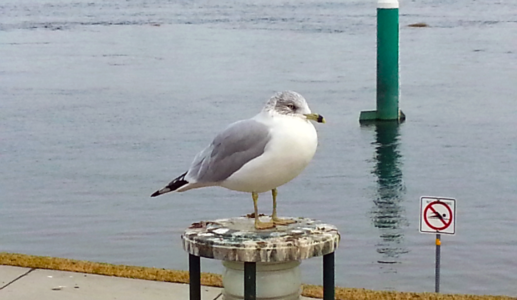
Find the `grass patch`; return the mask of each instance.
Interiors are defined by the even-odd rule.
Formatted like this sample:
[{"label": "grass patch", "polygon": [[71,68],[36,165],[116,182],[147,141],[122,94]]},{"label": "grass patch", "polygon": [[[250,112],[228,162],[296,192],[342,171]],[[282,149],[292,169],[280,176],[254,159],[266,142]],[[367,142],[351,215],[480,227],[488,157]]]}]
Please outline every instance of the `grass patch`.
[{"label": "grass patch", "polygon": [[[180,283],[189,283],[189,275],[187,271],[179,271],[155,268],[107,264],[87,261],[21,254],[0,252],[0,265],[6,265],[39,269],[46,269],[67,271],[111,276],[158,281]],[[407,300],[510,300],[515,298],[503,296],[454,295],[450,294],[421,293],[405,292],[380,291],[352,288],[342,288],[338,287],[336,290],[336,299],[345,300],[380,300],[384,299]],[[222,279],[221,275],[208,273],[202,273],[201,278],[201,285],[217,287],[222,287]],[[311,285],[303,285],[303,291],[302,295],[306,297],[323,298],[323,291],[321,286]]]}]

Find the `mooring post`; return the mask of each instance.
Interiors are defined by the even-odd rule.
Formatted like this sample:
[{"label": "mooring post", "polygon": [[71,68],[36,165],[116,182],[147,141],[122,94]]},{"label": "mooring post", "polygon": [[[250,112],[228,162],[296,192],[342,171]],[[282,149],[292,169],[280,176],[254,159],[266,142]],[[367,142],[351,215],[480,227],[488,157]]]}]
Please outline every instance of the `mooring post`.
[{"label": "mooring post", "polygon": [[[324,271],[324,288],[325,300],[334,300],[334,253],[338,247],[340,235],[336,227],[317,220],[306,218],[289,218],[296,222],[286,225],[277,225],[275,229],[256,230],[254,218],[244,217],[231,218],[197,222],[191,225],[182,235],[183,247],[191,256],[208,258],[221,260],[225,269],[223,273],[223,299],[228,300],[300,300],[302,291],[300,263],[304,260],[314,257],[323,256]],[[196,268],[191,268],[191,286],[194,282],[193,277],[200,278],[193,272]],[[270,217],[264,216],[261,221],[266,222],[272,221]],[[191,287],[191,296],[193,291],[199,291]]]},{"label": "mooring post", "polygon": [[378,120],[398,120],[399,116],[399,21],[399,5],[398,0],[378,0],[377,17],[377,116]]},{"label": "mooring post", "polygon": [[377,121],[402,121],[406,118],[399,108],[399,5],[398,0],[379,0],[377,7],[377,80],[376,105],[377,107],[375,111],[363,111],[360,115],[360,122]]}]

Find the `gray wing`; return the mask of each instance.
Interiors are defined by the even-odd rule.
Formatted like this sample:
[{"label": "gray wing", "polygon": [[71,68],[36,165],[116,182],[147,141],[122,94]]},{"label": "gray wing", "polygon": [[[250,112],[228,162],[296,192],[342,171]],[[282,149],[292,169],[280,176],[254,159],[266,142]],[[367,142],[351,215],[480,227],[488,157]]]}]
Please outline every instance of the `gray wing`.
[{"label": "gray wing", "polygon": [[236,122],[232,124],[222,132],[218,134],[210,145],[196,156],[186,176],[188,178],[196,182],[203,183],[221,182],[226,179],[248,162],[264,153],[264,149],[270,139],[268,126],[251,119]]}]

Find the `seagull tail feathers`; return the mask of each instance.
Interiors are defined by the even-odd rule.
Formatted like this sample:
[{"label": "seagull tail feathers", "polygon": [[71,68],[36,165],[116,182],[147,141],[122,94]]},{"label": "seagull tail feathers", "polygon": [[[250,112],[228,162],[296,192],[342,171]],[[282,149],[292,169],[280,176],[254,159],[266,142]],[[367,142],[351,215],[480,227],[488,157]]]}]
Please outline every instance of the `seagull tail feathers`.
[{"label": "seagull tail feathers", "polygon": [[187,172],[186,172],[181,175],[173,180],[166,186],[162,189],[158,190],[151,195],[151,197],[155,197],[166,193],[174,191],[183,186],[189,183],[185,178]]}]

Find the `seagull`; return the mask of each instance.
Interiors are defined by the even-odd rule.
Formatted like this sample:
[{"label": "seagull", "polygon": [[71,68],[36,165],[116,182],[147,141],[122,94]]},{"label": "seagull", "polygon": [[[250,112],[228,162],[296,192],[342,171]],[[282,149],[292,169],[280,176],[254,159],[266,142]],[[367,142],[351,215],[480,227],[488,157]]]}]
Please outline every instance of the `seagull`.
[{"label": "seagull", "polygon": [[[299,175],[311,161],[317,149],[317,132],[311,121],[325,124],[325,120],[320,114],[312,113],[304,97],[293,91],[285,91],[274,94],[266,103],[261,112],[249,119],[238,121],[231,124],[218,134],[209,145],[195,156],[188,170],[173,180],[163,188],[153,193],[150,197],[154,197],[171,192],[182,192],[198,188],[213,186],[220,186],[231,190],[251,193],[254,205],[254,225],[256,230],[270,229],[278,225],[286,225],[297,222],[291,219],[280,219],[277,214],[277,188],[287,183]],[[258,194],[268,191],[272,191],[273,207],[271,221],[260,221],[258,211]]]}]

